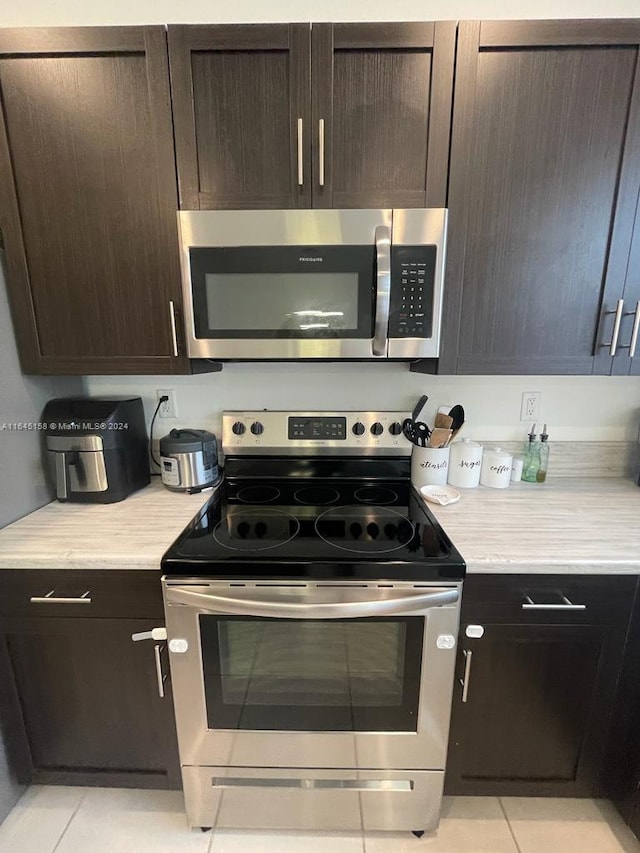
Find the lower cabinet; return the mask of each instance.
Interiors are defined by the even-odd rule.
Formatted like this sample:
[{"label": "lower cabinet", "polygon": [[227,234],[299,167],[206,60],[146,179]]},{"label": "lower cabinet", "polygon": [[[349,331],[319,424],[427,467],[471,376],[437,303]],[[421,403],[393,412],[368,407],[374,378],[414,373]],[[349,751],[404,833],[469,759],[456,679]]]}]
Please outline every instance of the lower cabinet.
[{"label": "lower cabinet", "polygon": [[[91,590],[91,573],[84,573],[91,603],[82,605],[76,592],[69,604],[32,604],[35,614],[50,607],[52,615],[0,616],[0,666],[3,719],[8,730],[9,747],[18,773],[24,782],[161,788],[180,787],[179,763],[165,643],[133,642],[130,635],[164,625],[159,576],[152,572],[137,583],[150,586],[147,601],[141,601],[142,618],[119,618],[117,596],[122,595],[124,611],[131,608],[126,572],[115,572],[111,582],[101,577],[95,594]],[[44,588],[37,571],[31,571],[20,581],[21,589],[41,599]],[[65,598],[65,586],[73,572],[59,573],[59,587],[51,598]],[[0,572],[0,596],[3,580],[10,585],[9,596],[15,594],[17,577]],[[114,585],[107,609],[101,602],[101,595]],[[89,612],[94,605],[101,615],[91,616]],[[69,615],[58,615],[66,606]],[[153,619],[149,610],[158,612]]]},{"label": "lower cabinet", "polygon": [[576,577],[528,575],[494,576],[470,575],[465,582],[445,788],[447,794],[535,796],[593,796],[602,792],[601,773],[636,582],[636,577]]}]

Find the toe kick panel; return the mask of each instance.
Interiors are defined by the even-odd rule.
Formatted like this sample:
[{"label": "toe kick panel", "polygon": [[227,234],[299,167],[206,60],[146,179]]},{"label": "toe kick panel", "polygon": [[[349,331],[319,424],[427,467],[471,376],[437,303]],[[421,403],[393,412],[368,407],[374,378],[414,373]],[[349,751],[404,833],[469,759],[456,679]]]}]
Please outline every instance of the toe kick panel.
[{"label": "toe kick panel", "polygon": [[187,766],[182,768],[185,798],[189,807],[188,816],[190,825],[222,828],[278,828],[320,830],[431,830],[437,827],[445,773],[438,771],[360,771],[287,768],[283,769],[199,767]]}]

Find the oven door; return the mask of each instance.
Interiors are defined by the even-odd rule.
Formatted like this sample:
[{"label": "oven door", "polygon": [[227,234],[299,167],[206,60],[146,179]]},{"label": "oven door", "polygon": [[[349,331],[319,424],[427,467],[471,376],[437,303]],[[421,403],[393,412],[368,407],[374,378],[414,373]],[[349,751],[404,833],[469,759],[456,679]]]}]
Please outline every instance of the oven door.
[{"label": "oven door", "polygon": [[238,359],[310,359],[369,358],[387,355],[390,288],[390,239],[391,211],[200,211],[179,213],[184,300],[188,354],[195,358]]},{"label": "oven door", "polygon": [[380,587],[376,584],[183,582],[167,579],[164,588],[174,700],[182,765],[287,767],[443,769],[445,765],[459,610],[460,586],[397,584]]}]

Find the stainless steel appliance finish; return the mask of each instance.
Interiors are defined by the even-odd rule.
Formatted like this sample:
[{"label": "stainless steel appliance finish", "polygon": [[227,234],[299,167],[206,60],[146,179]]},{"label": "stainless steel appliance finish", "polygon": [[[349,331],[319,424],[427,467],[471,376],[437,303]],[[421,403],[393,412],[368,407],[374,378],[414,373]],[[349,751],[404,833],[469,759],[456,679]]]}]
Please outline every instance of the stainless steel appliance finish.
[{"label": "stainless steel appliance finish", "polygon": [[[412,445],[403,434],[402,423],[409,413],[386,411],[374,412],[368,411],[334,412],[256,410],[252,411],[228,411],[223,413],[222,446],[225,454],[248,456],[254,455],[297,456],[321,455],[342,456],[396,456],[405,457],[411,454]],[[343,419],[344,423],[344,438],[335,438],[322,435],[311,438],[303,438],[293,434],[302,431],[288,428],[300,418],[309,420],[327,418]]]},{"label": "stainless steel appliance finish", "polygon": [[[390,358],[405,359],[437,357],[439,352],[446,241],[447,213],[446,209],[374,210],[182,211],[178,215],[186,336],[188,357],[247,360],[325,359],[329,360]],[[330,334],[318,332],[306,316],[294,332],[282,333],[287,317],[281,317],[277,327],[243,336],[242,328],[234,334],[197,334],[192,250],[241,247],[257,251],[264,247],[283,248],[300,247],[302,255],[311,248],[311,257],[296,257],[305,276],[322,272],[324,258],[313,254],[314,247],[371,247],[370,283],[364,296],[352,297],[348,308],[358,313],[358,327],[363,334],[344,334],[339,327],[330,329]],[[435,247],[435,265],[426,282],[424,269],[414,263],[393,273],[394,247]],[[293,314],[318,314],[317,301],[324,297],[320,281],[313,291],[313,303],[305,312],[286,307]],[[415,310],[416,323],[425,325],[425,331],[414,335],[401,317],[412,317]],[[421,288],[428,288],[426,306],[414,299]],[[238,304],[245,307],[246,299],[238,287]],[[256,316],[260,315],[260,306],[253,306]],[[414,280],[410,276],[417,272],[423,276]]]},{"label": "stainless steel appliance finish", "polygon": [[163,559],[163,588],[169,656],[187,815],[191,826],[310,829],[423,831],[437,828],[443,789],[464,563],[408,482],[410,445],[396,428],[405,412],[275,412],[254,410],[223,413],[223,437],[227,480]]},{"label": "stainless steel appliance finish", "polygon": [[107,490],[108,484],[103,449],[103,442],[101,436],[50,436],[47,440],[47,453],[50,468],[55,472],[56,495],[59,500],[66,500],[71,492],[103,492]]},{"label": "stainless steel appliance finish", "polygon": [[173,429],[159,440],[161,477],[164,486],[170,490],[194,493],[213,486],[219,478],[217,447],[217,441],[215,435],[205,430],[183,429]]},{"label": "stainless steel appliance finish", "polygon": [[[186,641],[188,649],[170,655],[181,762],[187,765],[281,767],[329,767],[365,769],[414,767],[418,754],[422,769],[443,769],[446,752],[455,656],[455,641],[438,648],[438,637],[457,637],[460,585],[394,584],[381,589],[377,584],[291,583],[248,581],[242,587],[224,582],[189,582],[165,581],[164,589],[170,653],[176,646],[176,641]],[[420,685],[418,716],[414,732],[334,732],[211,730],[207,727],[199,621],[203,614],[256,616],[305,620],[340,619],[408,615],[424,622],[424,636],[421,668],[424,675]]]}]

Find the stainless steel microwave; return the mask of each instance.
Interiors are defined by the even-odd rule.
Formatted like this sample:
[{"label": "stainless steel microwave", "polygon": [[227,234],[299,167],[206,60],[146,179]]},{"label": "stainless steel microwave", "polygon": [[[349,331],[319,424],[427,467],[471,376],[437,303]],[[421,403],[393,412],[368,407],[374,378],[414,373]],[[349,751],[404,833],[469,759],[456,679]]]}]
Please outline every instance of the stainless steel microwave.
[{"label": "stainless steel microwave", "polygon": [[447,215],[446,209],[384,209],[370,210],[179,211],[178,217],[188,357],[228,360],[339,359],[407,359],[437,357],[439,352]]}]

